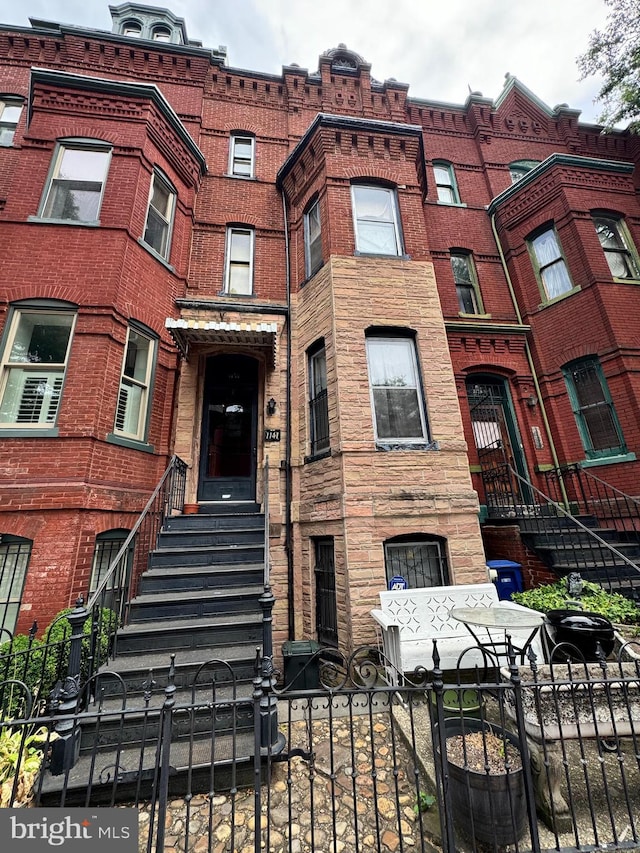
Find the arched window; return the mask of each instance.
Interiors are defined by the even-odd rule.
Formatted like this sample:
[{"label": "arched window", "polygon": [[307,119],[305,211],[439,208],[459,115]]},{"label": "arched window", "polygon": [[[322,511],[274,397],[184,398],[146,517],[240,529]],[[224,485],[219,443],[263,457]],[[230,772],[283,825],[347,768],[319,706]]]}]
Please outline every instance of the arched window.
[{"label": "arched window", "polygon": [[171,32],[169,28],[164,26],[155,26],[152,31],[152,38],[154,41],[169,42],[171,41]]},{"label": "arched window", "polygon": [[460,198],[453,166],[451,163],[444,161],[434,161],[433,166],[434,177],[436,186],[438,201],[444,204],[460,204]]},{"label": "arched window", "polygon": [[448,585],[449,575],[446,542],[445,538],[429,534],[417,533],[395,537],[384,542],[385,564],[387,582],[396,577],[403,577],[409,588],[421,588]]},{"label": "arched window", "polygon": [[526,174],[538,165],[540,161],[536,160],[518,160],[520,161],[515,161],[509,164],[509,170],[512,183],[516,183]]},{"label": "arched window", "polygon": [[122,25],[122,33],[124,36],[137,38],[141,37],[142,31],[142,25],[138,21],[132,20],[126,20]]},{"label": "arched window", "polygon": [[29,560],[33,542],[28,539],[8,534],[0,534],[0,630],[0,644],[10,639],[9,633],[14,633],[20,607]]}]

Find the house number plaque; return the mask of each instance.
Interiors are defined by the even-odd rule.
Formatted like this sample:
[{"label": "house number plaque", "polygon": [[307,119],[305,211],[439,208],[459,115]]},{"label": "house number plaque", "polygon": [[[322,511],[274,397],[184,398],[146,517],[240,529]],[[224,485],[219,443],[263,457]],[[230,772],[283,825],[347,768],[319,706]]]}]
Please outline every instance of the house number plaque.
[{"label": "house number plaque", "polygon": [[281,438],[281,429],[264,429],[264,442],[280,442]]}]

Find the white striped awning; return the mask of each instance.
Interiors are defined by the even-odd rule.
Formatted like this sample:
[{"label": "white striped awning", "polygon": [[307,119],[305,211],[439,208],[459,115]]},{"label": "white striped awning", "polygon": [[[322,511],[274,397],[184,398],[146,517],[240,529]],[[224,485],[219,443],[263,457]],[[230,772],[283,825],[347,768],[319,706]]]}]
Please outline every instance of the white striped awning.
[{"label": "white striped awning", "polygon": [[271,366],[275,368],[276,358],[277,334],[277,322],[236,322],[210,321],[179,318],[167,318],[165,323],[182,355],[188,359],[190,346],[196,344],[210,345],[214,343],[243,345],[268,349],[271,355]]}]

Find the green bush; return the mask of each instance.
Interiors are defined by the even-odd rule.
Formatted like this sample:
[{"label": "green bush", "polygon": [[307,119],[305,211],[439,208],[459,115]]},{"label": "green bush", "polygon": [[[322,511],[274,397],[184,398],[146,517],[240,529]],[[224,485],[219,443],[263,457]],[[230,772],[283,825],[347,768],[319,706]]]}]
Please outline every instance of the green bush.
[{"label": "green bush", "polygon": [[[607,592],[597,584],[584,580],[580,601],[584,610],[602,615],[615,623],[624,624],[640,624],[640,608],[634,603],[620,594]],[[512,597],[515,602],[546,614],[549,610],[567,608],[571,597],[568,593],[565,580],[562,579],[554,583],[540,586],[521,593],[514,593]]]},{"label": "green bush", "polygon": [[[34,640],[28,658],[26,654],[30,638],[26,635],[16,635],[12,641],[0,645],[0,681],[13,679],[23,681],[30,690],[34,701],[33,716],[46,704],[58,679],[64,679],[67,673],[70,648],[71,625],[64,616],[71,612],[71,607],[59,612],[46,629],[41,640]],[[0,695],[0,717],[14,719],[23,715],[25,706],[24,693],[18,686],[8,686]],[[117,624],[116,613],[104,608],[101,612],[100,632],[97,643],[96,654],[99,664],[106,661],[112,636]],[[81,686],[89,676],[90,667],[92,619],[88,617],[84,624],[80,666]]]}]

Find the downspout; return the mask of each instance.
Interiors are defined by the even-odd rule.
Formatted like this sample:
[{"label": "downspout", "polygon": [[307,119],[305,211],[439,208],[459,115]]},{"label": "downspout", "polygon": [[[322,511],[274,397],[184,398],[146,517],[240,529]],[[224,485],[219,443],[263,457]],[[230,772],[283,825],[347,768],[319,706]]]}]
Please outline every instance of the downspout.
[{"label": "downspout", "polygon": [[[560,466],[549,422],[547,416],[528,340],[525,337],[525,349],[527,358],[540,408],[542,418],[554,466],[559,471]],[[522,318],[510,275],[495,222],[496,212],[490,216],[492,230],[503,270],[518,323],[523,324]],[[558,477],[564,501],[568,502],[562,477]]]},{"label": "downspout", "polygon": [[285,429],[286,435],[284,468],[285,466],[285,549],[287,561],[288,619],[288,639],[293,640],[295,636],[294,577],[291,506],[292,492],[291,453],[292,444],[291,429],[292,420],[291,407],[291,367],[292,363],[291,294],[290,269],[290,252],[285,189],[281,188],[284,227],[285,249],[285,278],[287,309],[287,319],[286,323],[287,333],[286,396],[286,416]]}]

